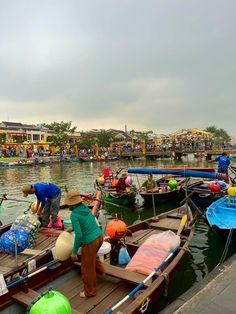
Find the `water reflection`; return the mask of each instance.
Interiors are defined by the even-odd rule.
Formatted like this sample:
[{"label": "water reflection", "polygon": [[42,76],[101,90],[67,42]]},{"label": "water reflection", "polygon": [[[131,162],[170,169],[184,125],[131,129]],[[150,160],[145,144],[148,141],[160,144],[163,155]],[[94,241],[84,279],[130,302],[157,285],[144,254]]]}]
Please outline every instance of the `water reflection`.
[{"label": "water reflection", "polygon": [[[53,182],[59,186],[62,190],[62,199],[66,192],[65,187],[78,189],[82,193],[93,192],[95,179],[100,176],[104,167],[110,167],[116,170],[120,168],[137,167],[143,167],[147,166],[158,167],[178,165],[189,165],[203,167],[207,167],[208,163],[201,161],[187,158],[182,161],[166,160],[147,161],[143,160],[135,161],[127,161],[123,160],[114,162],[94,162],[74,163],[62,165],[41,166],[29,167],[16,169],[0,169],[0,194],[6,193],[9,198],[19,199],[19,202],[7,201],[3,202],[4,211],[1,215],[1,220],[5,223],[11,222],[28,208],[28,204],[20,201],[25,200],[22,195],[21,190],[23,185],[40,181],[48,181]],[[194,283],[199,281],[218,264],[223,252],[224,244],[221,240],[203,221],[199,219],[196,224],[195,233],[190,245],[190,254],[186,255],[179,269],[169,287],[169,292],[168,296],[161,299],[155,307],[155,313],[191,287]],[[154,211],[152,205],[144,206],[142,198],[138,197],[138,202],[135,207],[128,210],[108,205],[105,206],[100,219],[104,230],[108,220],[112,219],[115,213],[121,216],[128,225],[132,224],[139,219],[143,220],[152,216]],[[155,204],[157,214],[171,209],[177,206],[178,200],[165,202]],[[134,175],[134,182],[139,187],[146,178],[142,175]],[[27,199],[33,202],[35,199],[34,195],[30,195]],[[235,248],[230,247],[229,256],[233,254]]]}]

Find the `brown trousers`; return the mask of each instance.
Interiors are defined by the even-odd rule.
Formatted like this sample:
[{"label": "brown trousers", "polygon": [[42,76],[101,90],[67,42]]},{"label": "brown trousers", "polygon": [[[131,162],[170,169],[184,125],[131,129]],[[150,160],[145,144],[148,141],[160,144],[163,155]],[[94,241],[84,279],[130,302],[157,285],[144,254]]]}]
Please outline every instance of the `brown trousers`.
[{"label": "brown trousers", "polygon": [[103,235],[100,235],[100,236],[91,242],[82,246],[81,263],[82,280],[83,280],[85,295],[88,296],[86,297],[95,296],[97,292],[96,289],[96,272],[100,274],[105,274],[105,270],[101,262],[97,253],[103,242]]}]

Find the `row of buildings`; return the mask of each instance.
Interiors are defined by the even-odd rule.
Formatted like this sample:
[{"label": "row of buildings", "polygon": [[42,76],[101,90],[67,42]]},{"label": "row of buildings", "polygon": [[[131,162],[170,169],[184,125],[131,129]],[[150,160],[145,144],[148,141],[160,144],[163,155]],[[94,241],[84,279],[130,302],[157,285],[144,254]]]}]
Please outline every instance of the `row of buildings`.
[{"label": "row of buildings", "polygon": [[[54,135],[52,131],[43,125],[31,125],[18,122],[12,122],[2,121],[0,124],[0,147],[9,148],[19,146],[44,146],[44,148],[48,149],[50,142],[50,136]],[[203,149],[210,145],[212,134],[207,132],[196,129],[186,129],[167,135],[157,135],[151,132],[147,132],[145,140],[146,141],[146,145],[158,147],[180,147],[182,145],[188,146],[193,145],[198,146],[194,148]],[[130,132],[119,130],[111,129],[109,130],[112,134],[112,145],[122,144],[137,145],[144,141],[143,132],[136,132],[134,131]],[[96,134],[102,130],[95,129],[88,132],[74,132],[73,134],[69,134],[68,143],[64,144],[75,144],[80,142],[84,136],[88,137],[88,133],[92,137],[96,137]],[[232,138],[231,144],[236,145],[236,138]]]}]

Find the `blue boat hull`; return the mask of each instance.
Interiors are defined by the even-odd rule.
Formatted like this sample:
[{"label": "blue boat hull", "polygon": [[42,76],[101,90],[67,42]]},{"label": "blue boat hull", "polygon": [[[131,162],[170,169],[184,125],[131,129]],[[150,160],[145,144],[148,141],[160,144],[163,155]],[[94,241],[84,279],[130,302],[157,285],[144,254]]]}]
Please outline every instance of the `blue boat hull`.
[{"label": "blue boat hull", "polygon": [[235,241],[236,239],[236,197],[233,197],[225,196],[210,205],[207,210],[206,215],[207,221],[210,227],[219,234],[219,236],[225,239],[227,239],[229,235],[231,237],[231,241]]}]

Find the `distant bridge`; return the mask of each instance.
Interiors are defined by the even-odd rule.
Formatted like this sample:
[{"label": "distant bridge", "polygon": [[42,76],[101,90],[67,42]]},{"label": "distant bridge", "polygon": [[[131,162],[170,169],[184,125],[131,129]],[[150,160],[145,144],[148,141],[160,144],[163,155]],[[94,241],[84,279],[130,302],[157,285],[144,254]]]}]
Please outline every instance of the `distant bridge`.
[{"label": "distant bridge", "polygon": [[[126,158],[134,158],[145,157],[156,158],[165,156],[168,157],[172,157],[178,159],[182,157],[183,155],[188,154],[203,154],[203,158],[205,155],[207,159],[211,159],[212,155],[219,155],[223,153],[221,152],[225,152],[229,155],[236,155],[236,149],[223,149],[199,151],[195,150],[188,149],[184,149],[182,150],[179,149],[175,150],[153,150],[139,151],[131,150],[127,152],[121,151],[117,154],[121,157]],[[112,155],[118,155],[113,153]]]}]

